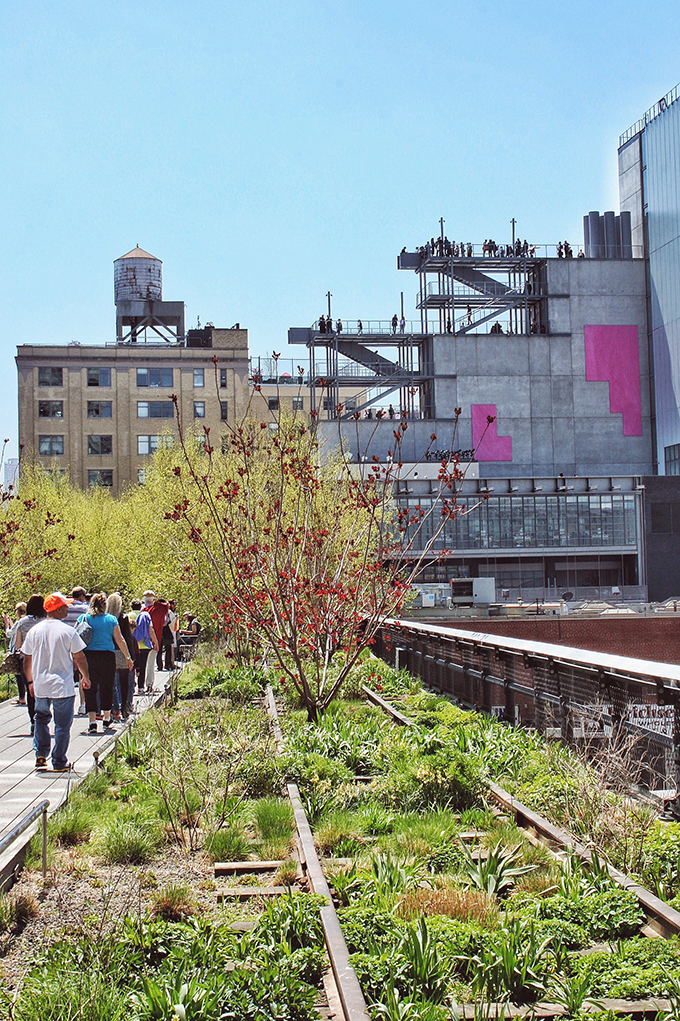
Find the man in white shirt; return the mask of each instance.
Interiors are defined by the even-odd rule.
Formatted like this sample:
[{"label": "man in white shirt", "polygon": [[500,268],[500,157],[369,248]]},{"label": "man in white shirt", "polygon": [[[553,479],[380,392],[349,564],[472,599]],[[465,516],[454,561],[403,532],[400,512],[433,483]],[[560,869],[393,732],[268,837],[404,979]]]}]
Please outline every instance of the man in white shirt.
[{"label": "man in white shirt", "polygon": [[75,630],[64,623],[68,612],[67,599],[57,591],[45,598],[43,607],[48,615],[29,631],[23,644],[24,670],[30,690],[35,698],[35,723],[34,748],[36,755],[36,769],[45,769],[50,751],[49,723],[54,715],[54,743],[52,751],[52,763],[54,772],[66,772],[71,768],[67,756],[75,700],[74,665],[78,668],[85,688],[90,688],[88,665],[83,651],[85,644]]}]

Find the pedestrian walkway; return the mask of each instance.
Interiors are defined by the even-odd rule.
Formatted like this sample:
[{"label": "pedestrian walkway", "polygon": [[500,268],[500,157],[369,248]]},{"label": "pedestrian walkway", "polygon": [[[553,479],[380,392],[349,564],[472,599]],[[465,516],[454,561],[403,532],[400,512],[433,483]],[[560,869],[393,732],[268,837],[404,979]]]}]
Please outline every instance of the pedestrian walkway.
[{"label": "pedestrian walkway", "polygon": [[[36,771],[29,716],[25,706],[16,706],[9,700],[0,703],[0,840],[25,816],[44,799],[50,799],[49,814],[53,813],[66,798],[69,785],[84,778],[94,765],[93,752],[102,747],[122,726],[122,722],[104,734],[99,720],[97,737],[88,735],[88,717],[75,716],[72,726],[68,757],[74,768],[70,773],[52,773],[49,758],[47,770]],[[144,712],[157,701],[170,675],[164,671],[155,671],[155,694],[134,697],[136,714]],[[49,728],[53,734],[53,723]]]}]

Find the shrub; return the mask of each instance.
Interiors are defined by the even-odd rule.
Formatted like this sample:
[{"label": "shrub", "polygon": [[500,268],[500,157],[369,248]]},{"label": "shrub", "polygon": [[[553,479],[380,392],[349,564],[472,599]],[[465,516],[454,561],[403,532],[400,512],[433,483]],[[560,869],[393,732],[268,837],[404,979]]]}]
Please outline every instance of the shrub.
[{"label": "shrub", "polygon": [[235,825],[230,825],[211,833],[206,840],[205,848],[210,857],[214,861],[226,862],[247,860],[250,851],[250,847],[240,829]]},{"label": "shrub", "polygon": [[471,807],[483,788],[478,767],[470,758],[455,750],[448,749],[432,755],[412,755],[398,764],[399,768],[393,770],[386,776],[374,781],[374,792],[375,798],[388,807],[405,811],[422,811],[440,807],[456,810]]},{"label": "shrub", "polygon": [[634,894],[618,887],[610,890],[591,894],[576,900],[569,900],[559,895],[544,899],[540,909],[542,918],[557,918],[586,927],[590,938],[596,940],[613,940],[637,934],[644,922],[644,915]]},{"label": "shrub", "polygon": [[672,990],[672,977],[677,974],[680,967],[680,945],[676,936],[666,940],[638,938],[620,943],[613,951],[600,951],[573,960],[572,967],[577,975],[587,979],[590,993],[594,995],[638,1000],[656,996],[667,996]]}]

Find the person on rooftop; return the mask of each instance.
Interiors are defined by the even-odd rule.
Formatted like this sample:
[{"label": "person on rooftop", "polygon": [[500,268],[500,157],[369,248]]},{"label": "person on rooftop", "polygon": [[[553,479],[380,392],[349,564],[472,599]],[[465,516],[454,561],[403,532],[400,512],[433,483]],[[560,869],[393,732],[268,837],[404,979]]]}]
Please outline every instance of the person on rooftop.
[{"label": "person on rooftop", "polygon": [[357,322],[357,333],[358,335],[362,335],[363,331],[363,325],[361,320],[359,319]]},{"label": "person on rooftop", "polygon": [[396,314],[397,313],[395,313],[392,318],[391,323],[392,330],[392,334],[396,334],[397,330],[398,322],[398,318]]}]

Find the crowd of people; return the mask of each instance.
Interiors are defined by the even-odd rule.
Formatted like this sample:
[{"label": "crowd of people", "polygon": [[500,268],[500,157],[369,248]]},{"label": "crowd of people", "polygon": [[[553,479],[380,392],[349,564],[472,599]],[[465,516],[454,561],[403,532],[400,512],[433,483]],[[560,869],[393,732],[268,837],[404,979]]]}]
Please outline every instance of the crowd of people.
[{"label": "crowd of people", "polygon": [[[474,247],[472,243],[452,242],[444,238],[432,238],[423,246],[417,247],[416,251],[422,258],[437,257],[472,258],[474,254]],[[524,257],[535,258],[537,246],[529,244],[526,239],[522,240],[518,238],[514,242],[499,246],[493,239],[485,239],[482,248],[483,256],[493,258],[511,258]],[[573,258],[573,249],[567,241],[560,241],[557,246],[557,258]],[[578,258],[584,258],[584,252],[579,249]],[[407,252],[404,247],[401,254]]]},{"label": "crowd of people", "polygon": [[80,697],[77,715],[88,718],[88,734],[98,735],[98,720],[106,733],[134,713],[134,696],[153,693],[155,670],[172,670],[198,640],[202,626],[192,611],[185,611],[181,622],[174,599],[164,600],[148,589],[141,599],[133,599],[126,613],[120,593],[89,593],[77,585],[68,597],[57,591],[45,597],[37,593],[15,606],[16,620],[4,615],[10,654],[15,656],[18,696],[14,704],[27,706],[36,757],[36,769],[45,769],[51,748],[50,721],[54,719],[53,771],[64,772],[71,768],[66,757],[75,710],[76,693]]}]

